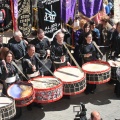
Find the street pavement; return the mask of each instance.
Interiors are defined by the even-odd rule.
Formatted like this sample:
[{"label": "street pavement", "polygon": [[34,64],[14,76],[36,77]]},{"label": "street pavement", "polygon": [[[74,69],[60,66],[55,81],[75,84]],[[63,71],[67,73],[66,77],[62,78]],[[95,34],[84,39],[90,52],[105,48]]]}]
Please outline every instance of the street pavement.
[{"label": "street pavement", "polygon": [[103,120],[111,120],[120,119],[120,98],[117,98],[115,94],[114,93],[114,84],[110,84],[106,83],[105,84],[97,85],[97,88],[95,94],[90,94],[86,95],[83,93],[73,96],[72,95],[70,99],[62,99],[58,101],[52,103],[44,104],[43,103],[44,109],[42,109],[34,107],[32,111],[28,111],[26,107],[22,108],[23,112],[22,116],[17,120],[74,120],[75,116],[78,113],[74,112],[73,111],[73,106],[76,106],[80,104],[80,102],[82,102],[84,103],[87,110],[86,113],[88,115],[86,115],[89,120],[90,116],[90,113],[94,110],[95,110],[99,111]]}]

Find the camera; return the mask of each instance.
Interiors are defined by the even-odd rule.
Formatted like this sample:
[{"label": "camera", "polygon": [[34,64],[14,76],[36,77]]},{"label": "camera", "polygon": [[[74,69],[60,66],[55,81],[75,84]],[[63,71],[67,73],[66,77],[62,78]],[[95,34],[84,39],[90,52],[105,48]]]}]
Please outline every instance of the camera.
[{"label": "camera", "polygon": [[81,102],[80,101],[80,105],[76,106],[73,106],[73,112],[77,112],[77,114],[75,116],[74,120],[87,120],[86,113],[87,109],[86,109],[84,104]]}]

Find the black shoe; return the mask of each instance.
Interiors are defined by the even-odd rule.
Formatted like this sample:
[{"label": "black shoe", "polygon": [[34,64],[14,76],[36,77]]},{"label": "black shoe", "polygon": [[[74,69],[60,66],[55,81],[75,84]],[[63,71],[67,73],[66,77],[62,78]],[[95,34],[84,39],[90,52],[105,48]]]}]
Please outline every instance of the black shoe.
[{"label": "black shoe", "polygon": [[64,94],[63,99],[70,99],[70,96],[69,95],[65,95]]},{"label": "black shoe", "polygon": [[94,90],[89,93],[93,94],[95,93],[95,92]]},{"label": "black shoe", "polygon": [[27,108],[28,111],[32,111],[32,106],[30,105],[28,105]]},{"label": "black shoe", "polygon": [[88,91],[84,91],[84,92],[87,96],[90,92]]},{"label": "black shoe", "polygon": [[38,108],[43,109],[43,106],[39,103],[35,103],[34,106]]}]

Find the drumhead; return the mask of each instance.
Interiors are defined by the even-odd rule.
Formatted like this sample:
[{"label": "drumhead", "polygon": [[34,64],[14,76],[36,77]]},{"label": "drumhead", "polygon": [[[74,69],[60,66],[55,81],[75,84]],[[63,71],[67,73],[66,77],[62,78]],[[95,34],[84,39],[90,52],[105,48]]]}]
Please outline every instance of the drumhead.
[{"label": "drumhead", "polygon": [[119,67],[120,66],[120,62],[118,61],[108,60],[108,64],[109,63],[111,67]]},{"label": "drumhead", "polygon": [[85,63],[82,67],[82,68],[84,71],[97,72],[108,70],[110,67],[109,65],[102,63]]},{"label": "drumhead", "polygon": [[79,70],[77,67],[73,66],[65,66],[67,67],[62,67],[57,69],[54,73],[55,76],[59,78],[64,82],[72,82],[78,80],[79,80],[85,76],[83,75],[85,75],[83,71]]},{"label": "drumhead", "polygon": [[0,97],[0,108],[3,107],[4,107],[12,103],[12,100],[10,98],[6,97]]},{"label": "drumhead", "polygon": [[8,95],[15,99],[22,98],[29,96],[32,92],[32,87],[27,85],[21,85],[23,84],[17,85],[19,84],[14,84],[9,87],[7,93],[8,91]]},{"label": "drumhead", "polygon": [[47,76],[49,77],[45,76],[47,77],[39,77],[33,78],[33,80],[28,81],[31,82],[33,84],[33,88],[38,89],[43,89],[52,88],[60,84],[62,82],[57,79],[58,78],[51,77]]}]

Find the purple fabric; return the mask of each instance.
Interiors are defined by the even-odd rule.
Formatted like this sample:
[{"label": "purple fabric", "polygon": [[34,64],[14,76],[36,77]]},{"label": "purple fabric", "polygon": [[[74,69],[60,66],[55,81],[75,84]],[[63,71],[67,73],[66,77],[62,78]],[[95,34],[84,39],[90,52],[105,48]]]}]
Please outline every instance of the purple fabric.
[{"label": "purple fabric", "polygon": [[95,15],[101,10],[102,10],[103,2],[103,0],[79,0],[79,12],[80,12],[84,15],[90,18],[91,17]]},{"label": "purple fabric", "polygon": [[18,16],[18,0],[13,0],[14,4],[14,16],[17,20]]},{"label": "purple fabric", "polygon": [[73,20],[74,16],[75,8],[76,4],[76,0],[61,0],[61,18],[66,24],[68,22],[71,17]]}]

